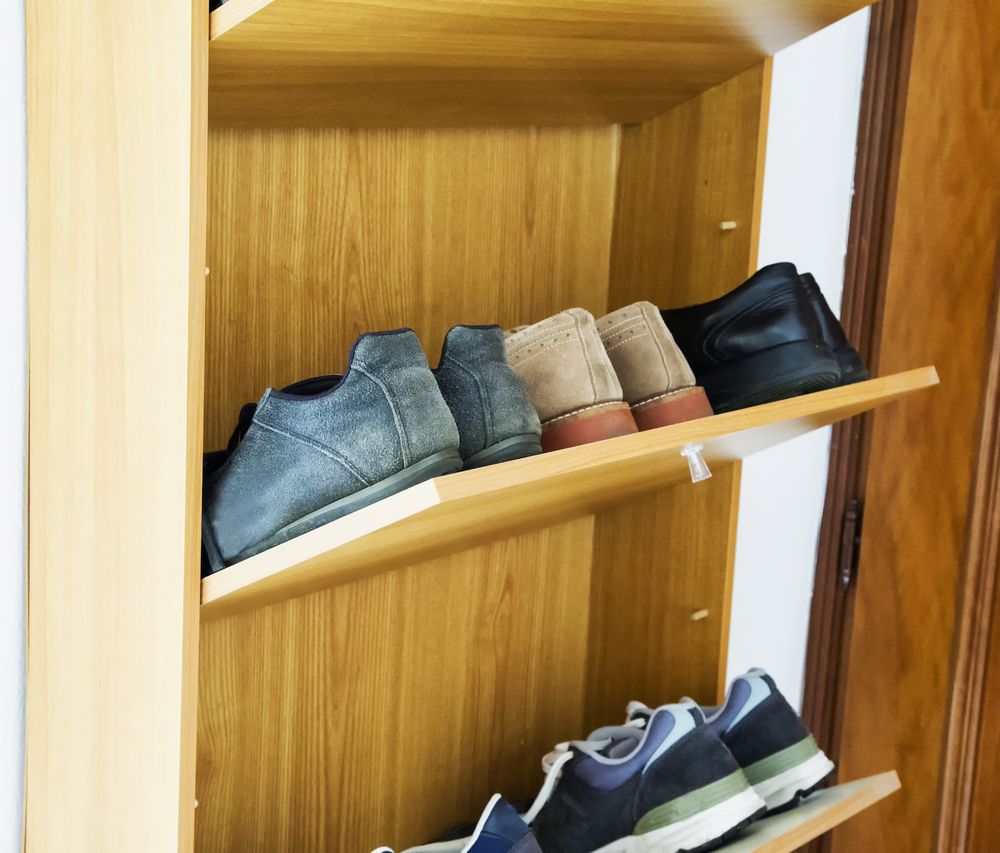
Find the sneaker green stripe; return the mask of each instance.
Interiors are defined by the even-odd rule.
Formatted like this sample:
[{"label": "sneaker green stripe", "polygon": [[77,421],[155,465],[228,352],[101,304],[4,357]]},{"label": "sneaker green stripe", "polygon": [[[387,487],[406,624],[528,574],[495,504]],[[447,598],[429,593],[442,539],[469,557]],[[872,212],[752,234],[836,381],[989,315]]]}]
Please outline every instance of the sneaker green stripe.
[{"label": "sneaker green stripe", "polygon": [[678,821],[683,820],[714,806],[745,790],[749,787],[746,777],[742,771],[736,771],[730,775],[659,806],[646,813],[635,826],[632,835],[639,835],[665,827]]},{"label": "sneaker green stripe", "polygon": [[821,751],[811,735],[801,741],[753,764],[743,769],[750,785],[756,785],[798,765]]}]

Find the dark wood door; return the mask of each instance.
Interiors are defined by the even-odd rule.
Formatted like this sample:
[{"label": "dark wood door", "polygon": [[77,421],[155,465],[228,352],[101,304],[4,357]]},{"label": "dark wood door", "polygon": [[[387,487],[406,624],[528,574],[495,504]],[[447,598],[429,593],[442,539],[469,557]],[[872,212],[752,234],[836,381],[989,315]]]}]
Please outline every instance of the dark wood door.
[{"label": "dark wood door", "polygon": [[[910,21],[912,42],[898,129],[880,169],[892,188],[879,199],[886,206],[879,256],[869,265],[882,276],[872,359],[877,374],[933,362],[942,377],[939,389],[875,415],[859,440],[865,458],[855,474],[865,509],[857,568],[850,595],[831,598],[844,618],[840,644],[828,624],[814,624],[807,689],[818,691],[806,706],[834,737],[841,781],[896,767],[904,784],[901,793],[837,829],[824,845],[835,852],[995,850],[1000,786],[995,771],[1000,749],[1000,727],[987,721],[1000,719],[1000,618],[992,607],[996,561],[996,503],[989,485],[996,463],[991,415],[995,406],[996,287],[1000,225],[1000,81],[994,66],[1000,51],[1000,4],[993,0],[917,0]],[[832,657],[835,663],[819,681],[814,673]],[[860,199],[854,217],[873,215]],[[862,239],[851,247],[855,253],[873,248]],[[829,514],[838,521],[844,506],[833,505]]]}]

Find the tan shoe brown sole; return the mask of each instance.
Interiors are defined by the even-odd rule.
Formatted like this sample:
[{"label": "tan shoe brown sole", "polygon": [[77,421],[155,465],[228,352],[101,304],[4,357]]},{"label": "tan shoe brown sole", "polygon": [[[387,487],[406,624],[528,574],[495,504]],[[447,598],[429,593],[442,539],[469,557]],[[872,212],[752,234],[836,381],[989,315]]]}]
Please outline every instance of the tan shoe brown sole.
[{"label": "tan shoe brown sole", "polygon": [[613,402],[598,405],[559,417],[543,425],[541,442],[544,452],[552,451],[637,432],[638,428],[629,405],[623,402]]},{"label": "tan shoe brown sole", "polygon": [[653,400],[638,404],[632,408],[632,414],[639,430],[646,430],[711,416],[713,411],[704,390],[699,385],[675,391]]}]

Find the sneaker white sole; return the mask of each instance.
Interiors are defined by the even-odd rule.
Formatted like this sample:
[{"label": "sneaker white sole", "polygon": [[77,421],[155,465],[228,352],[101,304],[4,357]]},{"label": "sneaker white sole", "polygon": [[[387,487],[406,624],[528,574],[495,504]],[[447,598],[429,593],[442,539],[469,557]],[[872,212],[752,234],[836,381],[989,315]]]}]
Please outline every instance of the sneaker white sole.
[{"label": "sneaker white sole", "polygon": [[798,765],[754,785],[754,790],[764,801],[769,811],[786,805],[793,800],[798,793],[807,791],[825,778],[834,768],[834,763],[821,751]]},{"label": "sneaker white sole", "polygon": [[677,853],[682,850],[692,850],[720,838],[762,810],[765,804],[752,788],[747,789],[704,811],[665,827],[638,835],[625,836],[598,849],[592,853]]}]

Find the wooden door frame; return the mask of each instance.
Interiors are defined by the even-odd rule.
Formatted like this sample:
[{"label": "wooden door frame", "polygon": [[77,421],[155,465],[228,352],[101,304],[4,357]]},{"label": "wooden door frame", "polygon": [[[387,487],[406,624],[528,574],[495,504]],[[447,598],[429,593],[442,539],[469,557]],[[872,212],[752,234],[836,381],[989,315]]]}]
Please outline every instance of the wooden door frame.
[{"label": "wooden door frame", "polygon": [[[840,321],[874,376],[877,372],[901,143],[917,0],[883,0],[872,7],[858,137],[856,171]],[[819,539],[806,662],[803,716],[827,752],[836,759],[839,750],[858,545],[860,540],[872,421],[869,413],[834,426],[832,435],[828,479]]]},{"label": "wooden door frame", "polygon": [[952,679],[942,767],[941,797],[936,838],[938,851],[964,851],[969,843],[975,793],[975,781],[981,753],[979,745],[983,719],[983,704],[994,616],[995,598],[1000,570],[1000,297],[1000,257],[998,253],[990,329],[990,338],[979,439],[976,448],[962,576],[952,660]]},{"label": "wooden door frame", "polygon": [[[990,347],[983,387],[984,401],[968,506],[969,514],[952,657],[952,675],[937,814],[936,850],[961,851],[968,846],[982,723],[982,705],[1000,566],[1000,262],[998,256],[990,330]],[[865,362],[877,374],[906,99],[918,0],[881,0],[872,10],[858,141],[858,153],[841,318],[849,338],[855,342]],[[863,415],[833,428],[826,498],[819,540],[806,664],[803,716],[828,753],[836,760],[840,748],[857,565],[872,426],[871,415]],[[828,835],[809,846],[814,851],[831,849]]]}]

